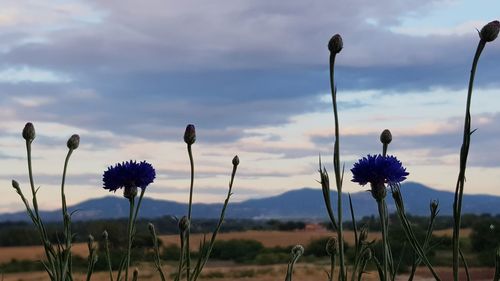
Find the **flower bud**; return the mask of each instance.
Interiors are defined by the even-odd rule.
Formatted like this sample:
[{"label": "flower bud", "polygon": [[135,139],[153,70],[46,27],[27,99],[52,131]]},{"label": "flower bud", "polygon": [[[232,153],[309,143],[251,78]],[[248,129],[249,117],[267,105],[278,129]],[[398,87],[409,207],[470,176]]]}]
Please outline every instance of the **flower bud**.
[{"label": "flower bud", "polygon": [[337,243],[337,239],[334,237],[330,237],[327,242],[325,249],[328,255],[331,256],[337,255],[338,251]]},{"label": "flower bud", "polygon": [[80,142],[80,138],[79,135],[75,134],[74,134],[68,139],[67,143],[67,147],[71,150],[74,150],[78,148]]},{"label": "flower bud", "polygon": [[397,208],[404,209],[403,199],[402,198],[401,193],[399,188],[392,188],[392,196],[396,204]]},{"label": "flower bud", "polygon": [[390,131],[391,130],[386,129],[381,133],[380,138],[380,142],[381,140],[382,144],[390,144],[392,140],[392,135]]},{"label": "flower bud", "polygon": [[186,128],[184,136],[184,140],[186,144],[190,145],[194,144],[196,140],[196,136],[195,127],[193,124],[188,124]]},{"label": "flower bud", "polygon": [[232,160],[233,167],[234,166],[238,166],[240,161],[238,156],[236,154]]},{"label": "flower bud", "polygon": [[302,255],[304,252],[304,247],[301,245],[296,245],[292,248],[291,252],[294,257],[298,257]]},{"label": "flower bud", "polygon": [[360,231],[359,240],[361,244],[362,242],[362,244],[367,241],[368,237],[368,227],[365,225],[363,225]]},{"label": "flower bud", "polygon": [[188,218],[185,216],[183,216],[179,221],[178,226],[181,233],[183,233],[188,230],[190,226],[190,222]]},{"label": "flower bud", "polygon": [[148,223],[148,228],[150,232],[154,233],[155,232],[155,228],[153,224],[152,223]]},{"label": "flower bud", "polygon": [[102,238],[105,240],[108,240],[109,236],[108,232],[105,230],[104,230],[102,234]]},{"label": "flower bud", "polygon": [[320,181],[322,188],[323,193],[328,193],[330,190],[330,184],[329,177],[328,173],[325,168],[319,170],[320,174],[321,181]]},{"label": "flower bud", "polygon": [[150,233],[151,236],[156,238],[156,234],[154,225],[152,223],[148,223],[148,229]]},{"label": "flower bud", "polygon": [[36,135],[34,126],[31,122],[27,122],[22,132],[22,135],[25,140],[29,142],[33,141],[34,140]]},{"label": "flower bud", "polygon": [[343,47],[343,43],[342,38],[339,34],[335,34],[330,40],[328,44],[328,48],[329,50],[332,54],[336,54],[340,52],[341,51]]},{"label": "flower bud", "polygon": [[87,241],[88,245],[88,249],[94,249],[95,245],[94,244],[94,237],[90,234],[89,233]]},{"label": "flower bud", "polygon": [[497,20],[490,22],[483,27],[479,33],[480,39],[486,42],[491,42],[495,40],[498,36],[500,29],[500,22]]},{"label": "flower bud", "polygon": [[19,184],[16,180],[12,180],[12,187],[17,190],[21,189],[20,188]]},{"label": "flower bud", "polygon": [[431,216],[435,217],[437,215],[439,203],[437,200],[432,200],[430,203],[430,208]]}]

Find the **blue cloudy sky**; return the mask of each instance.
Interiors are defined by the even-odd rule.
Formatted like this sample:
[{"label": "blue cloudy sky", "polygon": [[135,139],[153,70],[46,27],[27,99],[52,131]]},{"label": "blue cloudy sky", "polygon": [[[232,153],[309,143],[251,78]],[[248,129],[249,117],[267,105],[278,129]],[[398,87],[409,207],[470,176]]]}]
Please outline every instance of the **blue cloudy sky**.
[{"label": "blue cloudy sky", "polygon": [[[0,211],[18,210],[22,207],[14,191],[9,189],[11,179],[15,178],[27,189],[24,143],[20,133],[25,123],[32,120],[38,133],[34,146],[34,168],[43,208],[56,208],[66,138],[75,132],[81,135],[81,146],[73,156],[69,171],[68,196],[71,203],[108,194],[101,187],[102,171],[115,162],[131,159],[147,160],[156,166],[158,177],[148,192],[149,196],[182,201],[187,199],[189,165],[182,137],[186,123],[197,125],[198,140],[194,148],[197,171],[195,202],[221,201],[228,182],[232,155],[239,154],[241,163],[235,189],[235,200],[267,196],[306,186],[316,188],[318,153],[331,160],[332,146],[332,120],[328,76],[328,39],[337,32],[344,37],[344,48],[338,57],[337,79],[341,129],[341,159],[348,168],[361,156],[381,151],[377,136],[385,128],[391,129],[395,138],[389,150],[403,161],[411,174],[409,179],[443,190],[452,190],[458,170],[458,155],[470,64],[478,39],[476,29],[499,17],[499,0],[424,0],[420,1],[312,0],[227,0],[203,1],[147,0],[143,1],[3,0],[0,19],[0,185],[5,188],[0,205]],[[474,129],[466,193],[487,193],[500,195],[500,137],[500,41],[487,45],[480,62],[472,107]],[[346,191],[363,190],[346,180]]]}]

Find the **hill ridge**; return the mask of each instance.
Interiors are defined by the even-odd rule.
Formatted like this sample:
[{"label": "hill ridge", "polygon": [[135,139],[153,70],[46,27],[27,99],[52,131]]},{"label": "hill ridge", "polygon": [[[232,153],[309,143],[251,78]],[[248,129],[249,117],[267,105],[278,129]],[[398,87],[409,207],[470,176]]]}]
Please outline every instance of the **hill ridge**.
[{"label": "hill ridge", "polygon": [[[321,189],[308,187],[291,190],[278,195],[256,199],[250,199],[240,202],[230,203],[226,214],[227,218],[252,218],[257,219],[261,218],[294,219],[300,218],[321,219],[326,218],[326,214]],[[428,215],[430,200],[438,200],[440,204],[440,215],[451,215],[454,194],[451,192],[434,189],[416,182],[407,182],[402,185],[401,189],[407,212],[416,215]],[[69,207],[70,211],[78,210],[73,216],[75,220],[85,220],[126,218],[128,214],[128,202],[119,196],[107,196],[93,199],[89,199]],[[144,197],[139,216],[143,218],[155,218],[168,215],[175,216],[183,216],[187,211],[187,204],[174,201]],[[480,194],[475,195],[465,194],[464,199],[463,213],[484,214],[482,213],[500,214],[500,196]],[[359,191],[351,194],[356,217],[371,215],[377,215],[376,205],[369,192]],[[194,203],[193,208],[193,218],[218,218],[222,203]],[[20,212],[0,214],[0,222],[11,221],[28,221],[28,216],[22,211]],[[51,211],[41,211],[41,216],[48,221],[60,221],[60,209]],[[349,214],[347,193],[343,193],[344,210],[345,214]],[[389,212],[396,210],[391,197],[387,200]],[[337,191],[332,191],[331,198],[337,198]],[[334,205],[337,200],[333,200]]]}]

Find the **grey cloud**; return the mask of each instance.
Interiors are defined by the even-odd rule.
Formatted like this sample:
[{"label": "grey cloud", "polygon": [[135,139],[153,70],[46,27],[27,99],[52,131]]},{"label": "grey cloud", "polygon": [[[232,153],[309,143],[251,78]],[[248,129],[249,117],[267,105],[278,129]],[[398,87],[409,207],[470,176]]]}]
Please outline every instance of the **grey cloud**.
[{"label": "grey cloud", "polygon": [[[457,166],[459,151],[462,143],[463,129],[463,119],[458,117],[449,119],[451,129],[436,133],[427,135],[394,135],[394,139],[390,146],[394,150],[402,150],[429,149],[431,152],[427,156],[426,163],[431,164],[436,164],[440,157],[453,154],[457,154]],[[493,114],[473,115],[472,120],[473,127],[479,129],[471,136],[471,142],[469,158],[469,165],[477,167],[500,167],[500,154],[497,149],[500,145],[500,130],[497,125],[500,121],[500,113]],[[367,154],[375,154],[381,152],[381,145],[379,141],[379,134],[371,133],[345,136],[341,136],[341,148],[343,153],[350,154],[359,154],[363,156]],[[317,146],[322,147],[331,143],[332,136],[322,136],[314,135],[310,138]],[[489,122],[482,124],[476,124],[474,121],[481,117],[487,117]]]},{"label": "grey cloud", "polygon": [[[380,89],[389,92],[428,89],[432,87],[463,88],[477,37],[474,30],[467,36],[438,36],[416,37],[391,33],[387,28],[398,25],[402,17],[419,17],[442,1],[409,1],[383,0],[374,5],[364,0],[356,0],[344,5],[325,0],[309,3],[302,1],[231,1],[227,0],[203,3],[191,1],[153,1],[144,2],[128,1],[93,1],[92,9],[106,12],[101,22],[47,32],[48,41],[23,43],[0,55],[3,65],[27,65],[69,74],[74,80],[70,83],[49,85],[40,83],[0,84],[0,99],[9,101],[9,97],[36,95],[52,97],[55,102],[28,109],[12,103],[20,120],[39,120],[65,123],[91,130],[108,130],[118,135],[167,140],[179,140],[185,124],[194,122],[200,129],[200,137],[209,142],[234,142],[246,135],[245,128],[289,123],[292,115],[323,110],[328,106],[317,101],[315,95],[328,89],[327,56],[326,43],[333,32],[339,32],[344,36],[345,48],[338,57],[337,83],[340,90]],[[495,61],[500,60],[500,44],[488,44],[480,64],[477,83],[483,87],[499,87]],[[96,94],[96,99],[77,99],[75,92],[85,88]],[[107,139],[88,140],[97,147],[106,144]],[[310,152],[283,152],[290,157],[298,157]],[[365,106],[359,103],[341,105],[352,108]],[[366,22],[367,18],[379,23],[375,26]]]},{"label": "grey cloud", "polygon": [[[257,172],[245,170],[240,169],[237,173],[237,177],[240,178],[250,179],[272,177],[288,177],[290,173],[286,173],[278,171],[269,171]],[[160,176],[165,176],[169,179],[187,179],[189,176],[189,171],[182,171],[171,169],[158,169],[156,173]],[[208,171],[198,168],[195,173],[196,178],[213,178],[214,176],[225,175],[229,177],[230,173],[230,166],[228,165],[227,171],[223,169],[219,171]]]},{"label": "grey cloud", "polygon": [[[67,179],[66,184],[71,185],[78,185],[89,186],[87,185],[96,186],[102,186],[101,175],[93,174],[89,173],[87,174],[73,174],[69,175]],[[39,186],[50,185],[60,185],[62,174],[38,174],[34,176],[35,183]],[[21,185],[23,184],[20,182],[26,180],[25,185],[29,184],[28,183],[26,174],[20,174],[16,175],[2,176],[0,178],[8,180],[14,179],[19,180]]]}]

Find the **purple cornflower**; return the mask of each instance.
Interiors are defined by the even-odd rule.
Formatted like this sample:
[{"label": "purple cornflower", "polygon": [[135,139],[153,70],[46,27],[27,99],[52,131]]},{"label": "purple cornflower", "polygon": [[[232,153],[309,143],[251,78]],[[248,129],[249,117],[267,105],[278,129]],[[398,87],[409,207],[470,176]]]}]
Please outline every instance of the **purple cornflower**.
[{"label": "purple cornflower", "polygon": [[361,185],[371,184],[372,194],[377,200],[385,197],[385,184],[396,184],[404,181],[409,174],[398,159],[393,156],[371,155],[367,155],[367,157],[362,158],[355,164],[351,170],[353,177],[352,181],[360,184]]},{"label": "purple cornflower", "polygon": [[115,191],[121,188],[125,188],[125,197],[128,198],[127,194],[132,194],[137,191],[137,188],[145,189],[149,184],[153,182],[156,176],[155,170],[152,165],[144,161],[138,163],[135,161],[131,160],[124,162],[115,164],[115,166],[111,166],[103,173],[103,188],[111,191]]}]

